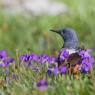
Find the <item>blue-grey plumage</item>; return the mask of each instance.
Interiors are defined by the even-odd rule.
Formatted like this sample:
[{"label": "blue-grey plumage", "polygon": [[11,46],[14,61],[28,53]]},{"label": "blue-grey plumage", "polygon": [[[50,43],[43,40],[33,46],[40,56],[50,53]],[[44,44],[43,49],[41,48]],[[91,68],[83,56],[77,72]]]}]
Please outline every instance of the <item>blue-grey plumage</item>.
[{"label": "blue-grey plumage", "polygon": [[63,28],[65,29],[60,29],[56,30],[58,29],[54,30],[52,29],[51,31],[58,33],[60,36],[61,34],[62,39],[63,37],[64,43],[62,48],[66,48],[74,50],[77,50],[79,47],[79,43],[78,38],[76,34],[75,30],[74,30],[70,28]]}]

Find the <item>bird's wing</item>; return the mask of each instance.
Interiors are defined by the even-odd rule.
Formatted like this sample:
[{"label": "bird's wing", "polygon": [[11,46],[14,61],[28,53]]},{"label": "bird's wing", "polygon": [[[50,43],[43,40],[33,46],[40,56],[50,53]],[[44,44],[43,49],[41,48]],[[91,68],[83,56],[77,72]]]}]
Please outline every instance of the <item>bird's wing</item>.
[{"label": "bird's wing", "polygon": [[68,63],[72,66],[74,66],[79,62],[81,62],[81,58],[77,52],[75,53],[70,54],[68,60],[67,59]]},{"label": "bird's wing", "polygon": [[73,74],[76,80],[77,78],[78,80],[78,70],[79,66],[78,63],[82,61],[81,58],[77,52],[75,53],[70,54],[67,60],[68,64],[67,67],[68,65],[68,71],[71,77],[71,74]]}]

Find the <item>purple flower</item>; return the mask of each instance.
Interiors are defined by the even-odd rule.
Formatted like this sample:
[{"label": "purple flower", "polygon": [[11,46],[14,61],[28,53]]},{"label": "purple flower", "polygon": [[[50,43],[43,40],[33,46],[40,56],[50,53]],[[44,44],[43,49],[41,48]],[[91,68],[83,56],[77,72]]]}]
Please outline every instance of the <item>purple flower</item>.
[{"label": "purple flower", "polygon": [[84,72],[82,73],[87,73],[91,68],[92,67],[92,63],[94,63],[94,58],[88,53],[93,51],[90,49],[87,50],[81,50],[77,53],[80,55],[82,62],[81,62],[79,67],[78,70]]},{"label": "purple flower", "polygon": [[58,55],[58,57],[60,60],[61,61],[66,60],[64,59],[69,57],[69,51],[66,49],[61,49]]},{"label": "purple flower", "polygon": [[3,60],[0,61],[3,63],[0,63],[0,67],[8,67],[10,64],[11,63],[15,60],[12,58],[7,58]]},{"label": "purple flower", "polygon": [[40,89],[38,90],[44,91],[42,90],[46,90],[45,89],[48,85],[47,81],[46,80],[42,78],[42,79],[39,80],[39,82],[37,82],[36,86]]},{"label": "purple flower", "polygon": [[48,60],[47,60],[49,64],[55,63],[55,58],[53,57],[48,57]]},{"label": "purple flower", "polygon": [[92,57],[89,57],[88,61],[89,59],[89,63],[94,63],[94,57],[90,56]]},{"label": "purple flower", "polygon": [[5,80],[8,81],[11,79],[9,77],[5,77]]},{"label": "purple flower", "polygon": [[69,51],[65,49],[63,51],[63,55],[66,59],[69,55]]},{"label": "purple flower", "polygon": [[51,57],[45,54],[40,54],[42,55],[38,56],[33,53],[29,54],[25,54],[21,56],[20,55],[20,60],[26,62],[32,61],[32,60],[38,63],[42,63],[41,64],[48,62],[50,64],[54,63],[55,62],[55,58],[53,57]]},{"label": "purple flower", "polygon": [[83,71],[84,72],[88,72],[89,71],[89,67],[85,65],[82,67]]},{"label": "purple flower", "polygon": [[11,63],[15,60],[12,58],[8,58],[7,53],[5,50],[0,50],[0,67],[8,67],[10,63]]},{"label": "purple flower", "polygon": [[37,60],[38,58],[36,54],[32,53],[31,52],[29,59],[30,60],[38,61]]},{"label": "purple flower", "polygon": [[0,67],[6,67],[4,66],[8,65],[9,62],[8,61],[7,55],[6,51],[2,50],[0,50]]},{"label": "purple flower", "polygon": [[64,56],[60,56],[60,60],[61,62],[66,59],[65,58]]},{"label": "purple flower", "polygon": [[40,70],[40,68],[36,66],[31,68],[33,69],[32,70],[35,72],[39,72]]},{"label": "purple flower", "polygon": [[85,55],[85,50],[80,50],[78,53],[80,57],[81,55],[82,59]]},{"label": "purple flower", "polygon": [[58,67],[54,67],[53,73],[56,75],[58,75],[59,72]]},{"label": "purple flower", "polygon": [[87,73],[90,69],[90,67],[86,65],[82,65],[81,69],[83,73]]},{"label": "purple flower", "polygon": [[5,73],[8,77],[9,73],[9,70],[5,70]]},{"label": "purple flower", "polygon": [[41,54],[38,58],[38,63],[41,63],[42,64],[47,62],[49,58],[50,57],[45,54]]},{"label": "purple flower", "polygon": [[88,49],[86,50],[88,53],[94,51],[92,49]]},{"label": "purple flower", "polygon": [[69,51],[66,49],[61,49],[60,54],[59,52],[60,55],[65,57],[66,59],[69,55]]},{"label": "purple flower", "polygon": [[8,61],[10,63],[14,62],[14,58],[9,58]]},{"label": "purple flower", "polygon": [[28,66],[31,66],[32,64],[32,62],[27,62]]},{"label": "purple flower", "polygon": [[29,61],[30,56],[28,55],[30,54],[24,54],[26,55],[22,55],[20,58],[20,60],[25,62]]},{"label": "purple flower", "polygon": [[65,66],[61,65],[60,64],[59,69],[60,73],[64,73],[62,74],[66,73],[67,69],[67,66],[63,65]]},{"label": "purple flower", "polygon": [[10,63],[11,62],[9,62],[6,60],[4,60],[3,63],[3,67],[8,67]]},{"label": "purple flower", "polygon": [[82,60],[82,64],[86,64],[93,63],[94,62],[94,58],[91,56],[89,57],[83,58]]},{"label": "purple flower", "polygon": [[4,50],[0,50],[0,59],[4,59],[2,58],[6,59],[7,55],[6,51]]},{"label": "purple flower", "polygon": [[87,50],[80,50],[78,53],[80,57],[81,55],[81,58],[89,57],[92,56],[88,53],[91,52],[89,49]]},{"label": "purple flower", "polygon": [[50,77],[52,73],[52,68],[48,68],[46,72]]}]

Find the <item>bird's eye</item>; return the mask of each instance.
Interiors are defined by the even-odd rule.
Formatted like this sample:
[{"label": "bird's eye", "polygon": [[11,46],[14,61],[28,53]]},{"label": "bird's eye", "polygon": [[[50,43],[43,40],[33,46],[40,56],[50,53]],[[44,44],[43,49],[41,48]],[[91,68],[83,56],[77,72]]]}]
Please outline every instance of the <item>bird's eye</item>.
[{"label": "bird's eye", "polygon": [[61,30],[61,35],[64,36],[66,34],[62,31]]}]

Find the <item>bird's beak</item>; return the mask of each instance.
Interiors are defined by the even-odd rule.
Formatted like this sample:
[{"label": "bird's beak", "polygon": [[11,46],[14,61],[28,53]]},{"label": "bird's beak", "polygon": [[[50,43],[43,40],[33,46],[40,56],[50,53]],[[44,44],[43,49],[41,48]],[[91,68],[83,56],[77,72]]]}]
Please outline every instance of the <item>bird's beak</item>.
[{"label": "bird's beak", "polygon": [[60,30],[55,29],[57,30],[52,29],[49,31],[55,32],[59,34],[60,34]]}]

